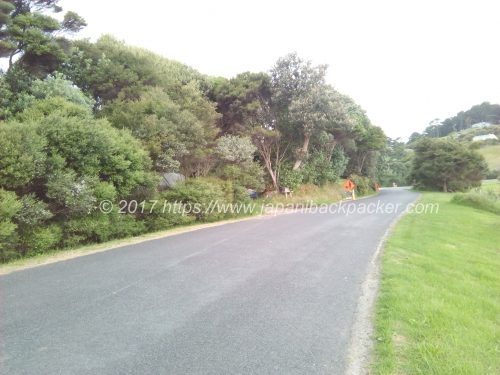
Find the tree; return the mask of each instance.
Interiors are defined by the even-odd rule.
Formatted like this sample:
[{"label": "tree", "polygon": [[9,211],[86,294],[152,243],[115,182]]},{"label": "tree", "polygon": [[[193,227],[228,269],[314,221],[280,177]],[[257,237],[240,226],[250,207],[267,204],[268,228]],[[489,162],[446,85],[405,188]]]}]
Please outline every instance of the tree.
[{"label": "tree", "polygon": [[249,137],[242,137],[230,135],[226,135],[217,139],[217,144],[215,148],[215,153],[220,161],[217,170],[219,176],[234,183],[238,186],[254,189],[263,189],[263,170],[259,163],[254,161],[254,157],[257,149],[252,142]]},{"label": "tree", "polygon": [[259,128],[255,128],[251,136],[252,141],[255,146],[263,164],[271,179],[274,190],[279,190],[279,170],[285,156],[286,148],[281,143],[281,136],[279,131],[267,129],[261,127]]},{"label": "tree", "polygon": [[445,192],[452,191],[462,191],[479,186],[487,170],[487,166],[483,156],[476,151],[468,148],[456,141],[447,139],[438,139],[422,138],[414,147],[415,155],[413,163],[412,177],[415,181],[417,187],[433,190],[441,190]]},{"label": "tree", "polygon": [[[105,105],[103,112],[114,126],[119,129],[128,128],[133,135],[141,141],[153,160],[154,169],[159,172],[172,172],[181,171],[188,176],[193,174],[202,175],[206,174],[211,167],[210,153],[216,132],[215,123],[215,113],[212,107],[192,88],[185,88],[186,96],[181,100],[174,100],[168,91],[159,87],[146,87],[136,100],[126,99],[121,95],[116,99]],[[201,168],[206,164],[207,168]]]},{"label": "tree", "polygon": [[297,54],[293,53],[279,59],[271,71],[271,79],[273,91],[273,100],[277,115],[277,127],[288,142],[297,145],[293,170],[299,169],[303,161],[307,158],[311,139],[314,133],[326,120],[325,111],[326,100],[324,96],[326,65],[312,66],[311,62],[302,60]]},{"label": "tree", "polygon": [[0,188],[0,261],[4,261],[16,255],[15,251],[13,251],[15,240],[17,225],[14,220],[17,213],[21,210],[22,206],[15,193]]},{"label": "tree", "polygon": [[398,139],[392,139],[388,138],[386,148],[380,152],[379,161],[377,165],[377,179],[382,186],[390,186],[394,183],[401,186],[404,186],[412,183],[410,176],[412,164],[413,150],[409,149],[405,144]]},{"label": "tree", "polygon": [[20,64],[36,75],[43,75],[48,72],[52,72],[65,58],[64,50],[67,44],[65,39],[57,35],[61,32],[70,33],[76,32],[86,26],[85,20],[73,12],[66,13],[62,22],[46,14],[50,11],[58,13],[63,10],[58,4],[59,0],[1,0],[0,5],[0,57],[8,58],[9,70],[13,65],[17,56],[20,58]]},{"label": "tree", "polygon": [[484,102],[480,104],[472,106],[469,110],[458,112],[455,116],[448,118],[443,121],[436,119],[431,122],[428,127],[424,130],[423,135],[429,137],[436,137],[434,138],[444,137],[454,132],[459,132],[468,128],[477,123],[483,122],[493,124],[500,124],[500,104],[491,104],[488,102]]},{"label": "tree", "polygon": [[217,111],[222,115],[219,124],[221,134],[229,134],[240,135],[249,134],[254,126],[264,126],[269,120],[269,114],[271,102],[271,96],[270,77],[264,73],[254,73],[246,72],[228,80],[221,78],[214,79],[212,88],[209,97],[217,103]]},{"label": "tree", "polygon": [[[96,110],[102,109],[105,104],[121,96],[122,100],[136,100],[146,87],[159,87],[167,91],[171,98],[179,104],[188,99],[192,99],[193,110],[199,110],[201,114],[206,112],[208,102],[212,108],[212,113],[215,114],[214,105],[205,99],[209,84],[207,78],[192,68],[176,61],[170,60],[145,49],[129,46],[109,35],[104,35],[94,43],[84,40],[75,41],[72,45],[68,60],[62,71],[66,76],[85,92],[96,100]],[[198,102],[194,99],[202,98],[205,102]],[[216,117],[209,120],[215,121]]]},{"label": "tree", "polygon": [[380,127],[369,125],[362,127],[357,127],[355,131],[356,150],[351,157],[351,159],[354,165],[354,172],[358,174],[369,176],[373,176],[375,171],[378,153],[385,148],[386,140],[386,135]]}]

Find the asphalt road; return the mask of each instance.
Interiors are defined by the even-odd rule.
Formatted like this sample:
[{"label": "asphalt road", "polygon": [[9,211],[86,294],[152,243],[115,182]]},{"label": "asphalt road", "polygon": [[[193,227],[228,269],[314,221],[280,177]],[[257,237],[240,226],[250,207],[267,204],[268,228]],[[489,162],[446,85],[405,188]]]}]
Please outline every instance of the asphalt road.
[{"label": "asphalt road", "polygon": [[369,263],[382,236],[407,203],[415,200],[416,194],[402,189],[386,189],[379,196],[351,203],[357,205],[401,203],[399,212],[358,213],[345,214],[339,206],[336,213],[298,213],[263,217],[146,242],[13,273],[0,277],[0,374],[11,375],[23,374],[114,375],[261,374],[286,375],[342,374],[345,368],[349,339],[361,286]]}]

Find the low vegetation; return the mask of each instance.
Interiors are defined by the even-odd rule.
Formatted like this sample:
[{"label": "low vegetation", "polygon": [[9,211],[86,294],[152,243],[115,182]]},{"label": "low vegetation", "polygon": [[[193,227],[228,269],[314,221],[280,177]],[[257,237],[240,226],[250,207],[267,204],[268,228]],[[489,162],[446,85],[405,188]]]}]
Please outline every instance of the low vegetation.
[{"label": "low vegetation", "polygon": [[500,337],[500,248],[499,218],[495,214],[450,202],[450,196],[443,193],[423,193],[422,202],[440,203],[439,214],[409,215],[402,218],[388,242],[383,255],[380,289],[375,316],[376,323],[374,360],[372,370],[374,374],[471,375],[495,375],[500,373],[500,357],[499,353]]},{"label": "low vegetation", "polygon": [[453,196],[452,201],[454,203],[475,208],[482,210],[491,212],[500,215],[500,194],[487,190],[476,190],[466,193],[460,193]]},{"label": "low vegetation", "polygon": [[500,177],[500,144],[495,145],[489,145],[479,148],[478,152],[483,155],[488,165],[490,170],[496,172],[495,177]]}]

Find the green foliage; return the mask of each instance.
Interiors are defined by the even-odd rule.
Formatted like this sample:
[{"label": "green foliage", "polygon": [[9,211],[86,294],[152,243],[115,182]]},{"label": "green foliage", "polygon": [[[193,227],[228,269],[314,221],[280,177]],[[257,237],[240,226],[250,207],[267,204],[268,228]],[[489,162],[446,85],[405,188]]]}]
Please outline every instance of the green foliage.
[{"label": "green foliage", "polygon": [[345,153],[342,146],[338,146],[333,149],[331,160],[331,167],[333,172],[334,180],[331,182],[336,182],[344,173],[346,169],[349,159]]},{"label": "green foliage", "polygon": [[326,87],[325,80],[326,66],[312,66],[311,62],[302,60],[297,54],[293,53],[278,60],[271,71],[271,80],[273,91],[273,101],[275,106],[277,122],[277,127],[286,141],[293,147],[294,164],[293,169],[297,170],[308,156],[311,138],[318,130],[322,130],[327,122],[326,112],[328,104],[327,96],[325,95]]},{"label": "green foliage", "polygon": [[46,225],[46,222],[54,216],[46,203],[38,199],[33,194],[23,195],[20,199],[21,207],[14,217],[15,221],[18,225],[18,239],[15,245],[17,252],[21,255],[27,255],[38,254],[48,250],[56,246],[61,239],[62,235],[61,229],[53,225]]},{"label": "green foliage", "polygon": [[397,140],[388,139],[386,147],[380,154],[376,177],[381,186],[392,186],[393,182],[400,186],[406,186],[411,184],[410,176],[411,172],[413,155],[413,151],[407,147],[404,143]]},{"label": "green foliage", "polygon": [[18,251],[22,256],[41,254],[48,251],[57,249],[60,242],[63,236],[62,229],[57,225],[53,224],[46,226],[28,227],[24,229],[17,244]]},{"label": "green foliage", "polygon": [[[70,118],[56,113],[41,119],[38,131],[48,140],[46,149],[49,159],[62,161],[64,168],[73,170],[76,176],[82,176],[97,177],[101,180],[113,183],[119,196],[127,196],[142,188],[153,188],[155,180],[148,172],[150,160],[138,141],[131,136],[129,132],[112,128],[106,120],[94,120],[90,118]],[[49,170],[58,167],[48,165]]]},{"label": "green foliage", "polygon": [[487,190],[486,191],[480,190],[472,191],[466,193],[459,193],[454,195],[451,201],[454,203],[475,208],[482,210],[491,212],[500,215],[500,194]]},{"label": "green foliage", "polygon": [[295,190],[302,183],[304,178],[301,170],[293,170],[292,165],[283,165],[280,170],[279,177],[279,185],[282,187],[287,187],[292,190]]},{"label": "green foliage", "polygon": [[39,123],[43,118],[56,113],[60,116],[71,118],[84,118],[93,119],[92,114],[89,108],[75,103],[70,102],[66,99],[61,97],[49,97],[49,98],[33,101],[30,99],[25,101],[26,108],[15,116],[18,121],[25,122],[32,122]]},{"label": "green foliage", "polygon": [[264,185],[263,176],[263,169],[259,164],[253,161],[255,153],[257,149],[249,138],[230,135],[220,137],[215,148],[215,153],[219,160],[219,164],[216,172],[218,176],[234,183],[236,187],[243,187],[258,190],[262,190]]},{"label": "green foliage", "polygon": [[228,164],[220,166],[216,173],[221,178],[232,182],[235,186],[235,188],[241,187],[256,190],[263,190],[264,186],[264,182],[263,169],[259,163],[251,161],[252,162],[247,162],[240,165],[232,164]]},{"label": "green foliage", "polygon": [[47,157],[45,150],[47,146],[47,140],[36,132],[37,128],[34,124],[12,123],[0,123],[0,186],[9,190],[22,191],[29,185],[44,174]]},{"label": "green foliage", "polygon": [[51,201],[53,208],[53,212],[68,217],[85,215],[91,213],[96,207],[97,198],[95,195],[95,186],[97,182],[97,177],[77,177],[75,171],[71,170],[69,171],[58,171],[55,175],[50,176],[46,185],[47,189],[46,197]]},{"label": "green foliage", "polygon": [[252,161],[255,153],[257,149],[256,148],[248,137],[241,137],[229,135],[220,137],[217,141],[217,145],[215,149],[216,154],[224,161],[228,162],[237,163],[237,164]]},{"label": "green foliage", "polygon": [[48,75],[45,79],[33,81],[30,91],[34,98],[38,99],[42,99],[54,97],[60,97],[65,99],[70,102],[81,106],[86,107],[90,110],[94,106],[94,101],[88,97],[77,87],[61,73],[55,73],[52,75]]},{"label": "green foliage", "polygon": [[212,88],[209,97],[217,103],[217,111],[222,114],[219,125],[222,134],[248,134],[251,128],[255,126],[261,126],[269,122],[269,116],[272,92],[270,82],[270,77],[264,73],[253,73],[248,72],[237,75],[234,79],[227,80],[219,78],[213,80]]},{"label": "green foliage", "polygon": [[64,231],[64,237],[62,243],[64,247],[73,247],[85,244],[108,241],[113,239],[133,236],[141,234],[146,232],[146,226],[143,221],[137,220],[135,216],[125,213],[119,213],[116,207],[113,211],[107,214],[103,214],[99,212],[64,221],[60,224]]},{"label": "green foliage", "polygon": [[[209,120],[210,114],[198,113],[200,109],[197,105],[195,111],[190,104],[185,103],[179,104],[164,89],[157,87],[151,87],[142,92],[137,100],[127,100],[121,96],[107,105],[104,111],[111,123],[119,129],[128,128],[136,138],[140,139],[152,158],[155,170],[162,172],[175,172],[181,169],[184,174],[190,175],[196,172],[197,163],[201,163],[206,160],[210,150],[210,145],[215,135],[215,121]],[[210,112],[214,108],[205,108]],[[200,107],[204,103],[199,103]]]},{"label": "green foliage", "polygon": [[207,109],[212,108],[212,112],[204,119],[208,122],[215,120],[216,116],[213,105],[204,98],[203,87],[208,85],[206,78],[193,69],[178,62],[167,59],[144,49],[128,46],[109,35],[105,35],[98,39],[96,43],[91,43],[83,40],[75,42],[68,62],[65,66],[64,72],[71,80],[97,100],[99,104],[104,105],[118,97],[121,92],[123,99],[136,99],[139,93],[147,87],[159,87],[166,90],[177,104],[181,105],[185,102],[191,104],[190,108],[198,115],[207,113]]},{"label": "green foliage", "polygon": [[145,205],[144,214],[139,215],[143,221],[148,232],[152,232],[165,230],[179,226],[191,224],[196,220],[196,215],[188,215],[187,212],[183,214],[183,209],[184,205],[179,202],[176,206],[175,201],[171,202],[167,202],[172,199],[170,192],[160,194],[157,198],[158,203],[153,206],[153,202],[149,202]]},{"label": "green foliage", "polygon": [[[21,197],[15,201],[20,205],[13,215],[6,215],[1,219],[4,236],[0,239],[1,257],[6,260],[19,255],[30,255],[54,248],[106,240],[145,232],[145,224],[132,215],[123,215],[116,212],[106,215],[95,211],[101,198],[112,200],[132,196],[136,199],[151,195],[157,184],[157,178],[149,172],[150,160],[138,141],[126,130],[115,129],[105,120],[95,120],[87,109],[78,104],[71,103],[60,97],[36,100],[19,118],[28,122],[4,122],[0,128],[0,188],[15,190]],[[49,113],[31,110],[38,105],[47,109]],[[59,104],[50,110],[48,103]],[[9,196],[11,201],[15,195]]]},{"label": "green foliage", "polygon": [[367,177],[354,174],[349,176],[349,180],[350,178],[354,183],[356,185],[355,189],[358,195],[362,196],[364,195],[371,194],[374,192],[374,188],[375,184],[371,179]]},{"label": "green foliage", "polygon": [[340,174],[343,172],[342,163],[345,169],[346,160],[342,161],[343,154],[337,154],[338,158],[336,160],[332,160],[324,153],[320,151],[313,154],[307,161],[302,171],[303,182],[318,185],[323,185],[329,182],[335,182],[340,178]]},{"label": "green foliage", "polygon": [[456,141],[445,139],[437,139],[423,138],[414,146],[415,156],[413,163],[412,179],[414,179],[417,187],[425,189],[448,191],[464,191],[474,187],[480,186],[483,177],[487,170],[487,168],[484,158],[477,151],[468,148]]},{"label": "green foliage", "polygon": [[376,165],[380,152],[384,150],[386,146],[387,138],[381,128],[371,125],[366,117],[361,124],[356,124],[354,130],[354,138],[355,144],[352,150],[349,154],[350,159],[349,161],[348,172],[373,177],[376,171]]},{"label": "green foliage", "polygon": [[[293,54],[280,59],[270,73],[243,73],[232,79],[208,78],[189,67],[142,49],[128,46],[112,37],[104,36],[94,43],[87,40],[69,41],[55,34],[79,31],[86,22],[71,11],[60,22],[50,17],[49,11],[58,10],[57,0],[7,2],[0,0],[0,53],[11,59],[8,71],[0,74],[0,120],[0,155],[0,191],[7,191],[1,198],[18,208],[0,219],[0,256],[4,260],[21,255],[36,254],[50,249],[104,241],[184,224],[197,220],[214,220],[234,215],[217,209],[208,212],[204,210],[210,203],[231,204],[248,200],[248,189],[263,190],[265,170],[276,189],[280,186],[295,189],[303,182],[322,184],[335,181],[343,174],[348,160],[363,174],[370,174],[379,152],[379,140],[384,137],[380,129],[372,126],[362,109],[351,99],[341,94],[325,83],[326,66],[315,66]],[[121,214],[115,209],[107,215],[98,211],[100,200],[115,202],[123,199],[147,202],[140,212]],[[188,177],[187,182],[159,195],[156,191],[160,173],[179,172]],[[189,210],[186,214],[158,212],[149,200],[163,196]]]},{"label": "green foliage", "polygon": [[86,25],[85,21],[74,12],[67,12],[62,23],[47,14],[51,11],[59,12],[63,9],[57,5],[58,1],[48,0],[21,0],[8,2],[2,1],[0,5],[0,58],[7,58],[11,69],[17,58],[17,64],[21,66],[35,76],[43,77],[44,75],[53,71],[66,59],[65,46],[68,42],[59,34],[63,32],[77,32]]},{"label": "green foliage", "polygon": [[0,261],[5,261],[14,257],[17,255],[14,249],[16,238],[16,233],[17,225],[14,220],[15,216],[22,209],[22,203],[17,198],[16,194],[14,193],[0,188]]},{"label": "green foliage", "polygon": [[473,106],[469,110],[460,112],[455,116],[447,119],[441,122],[431,123],[424,131],[424,135],[428,137],[444,137],[454,132],[459,132],[471,128],[472,125],[482,122],[487,122],[493,124],[500,124],[500,105],[496,104],[491,104],[488,102],[481,103],[483,104]]},{"label": "green foliage", "polygon": [[214,178],[196,178],[186,180],[184,184],[179,184],[173,189],[163,194],[167,200],[173,204],[177,202],[183,205],[182,211],[188,215],[196,217],[197,220],[208,221],[224,218],[227,214],[217,208],[234,203],[235,203],[234,186],[229,182]]},{"label": "green foliage", "polygon": [[53,217],[53,213],[49,209],[47,203],[41,201],[34,196],[34,194],[28,194],[24,195],[20,198],[21,206],[20,210],[16,213],[15,217],[16,221],[24,228],[32,227],[41,224],[49,219]]}]

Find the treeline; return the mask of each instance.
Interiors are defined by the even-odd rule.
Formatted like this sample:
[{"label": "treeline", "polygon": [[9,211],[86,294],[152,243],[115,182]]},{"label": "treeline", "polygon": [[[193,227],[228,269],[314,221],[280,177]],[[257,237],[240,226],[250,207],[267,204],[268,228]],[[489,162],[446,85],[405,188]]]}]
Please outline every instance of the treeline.
[{"label": "treeline", "polygon": [[500,124],[500,104],[491,104],[488,102],[484,102],[481,104],[475,105],[468,110],[459,112],[454,116],[441,121],[434,121],[424,130],[422,134],[414,133],[410,136],[410,142],[415,140],[423,136],[427,137],[436,138],[445,137],[455,132],[459,132],[471,128],[473,124],[482,123],[488,123],[493,125]]},{"label": "treeline", "polygon": [[[377,159],[386,148],[386,137],[380,128],[372,125],[365,113],[353,100],[337,91],[325,81],[326,66],[316,66],[294,54],[280,58],[268,73],[243,73],[231,79],[206,76],[187,66],[142,49],[128,46],[110,36],[103,36],[95,43],[85,40],[69,40],[63,36],[85,27],[85,20],[69,11],[60,22],[49,13],[62,11],[55,0],[1,1],[0,5],[0,55],[9,66],[0,76],[0,260],[4,261],[21,256],[143,233],[193,221],[219,219],[226,214],[214,212],[181,215],[152,206],[154,200],[203,205],[215,200],[221,203],[236,203],[248,199],[248,190],[278,189],[284,186],[293,189],[301,183],[324,184],[351,175],[368,186],[372,185],[364,176],[374,177],[378,172]],[[160,189],[160,181],[166,172],[186,176],[186,181],[169,190]],[[134,201],[141,208],[127,214],[119,214],[119,200]],[[101,212],[99,205],[102,201],[114,202],[114,207],[107,215]]]}]

